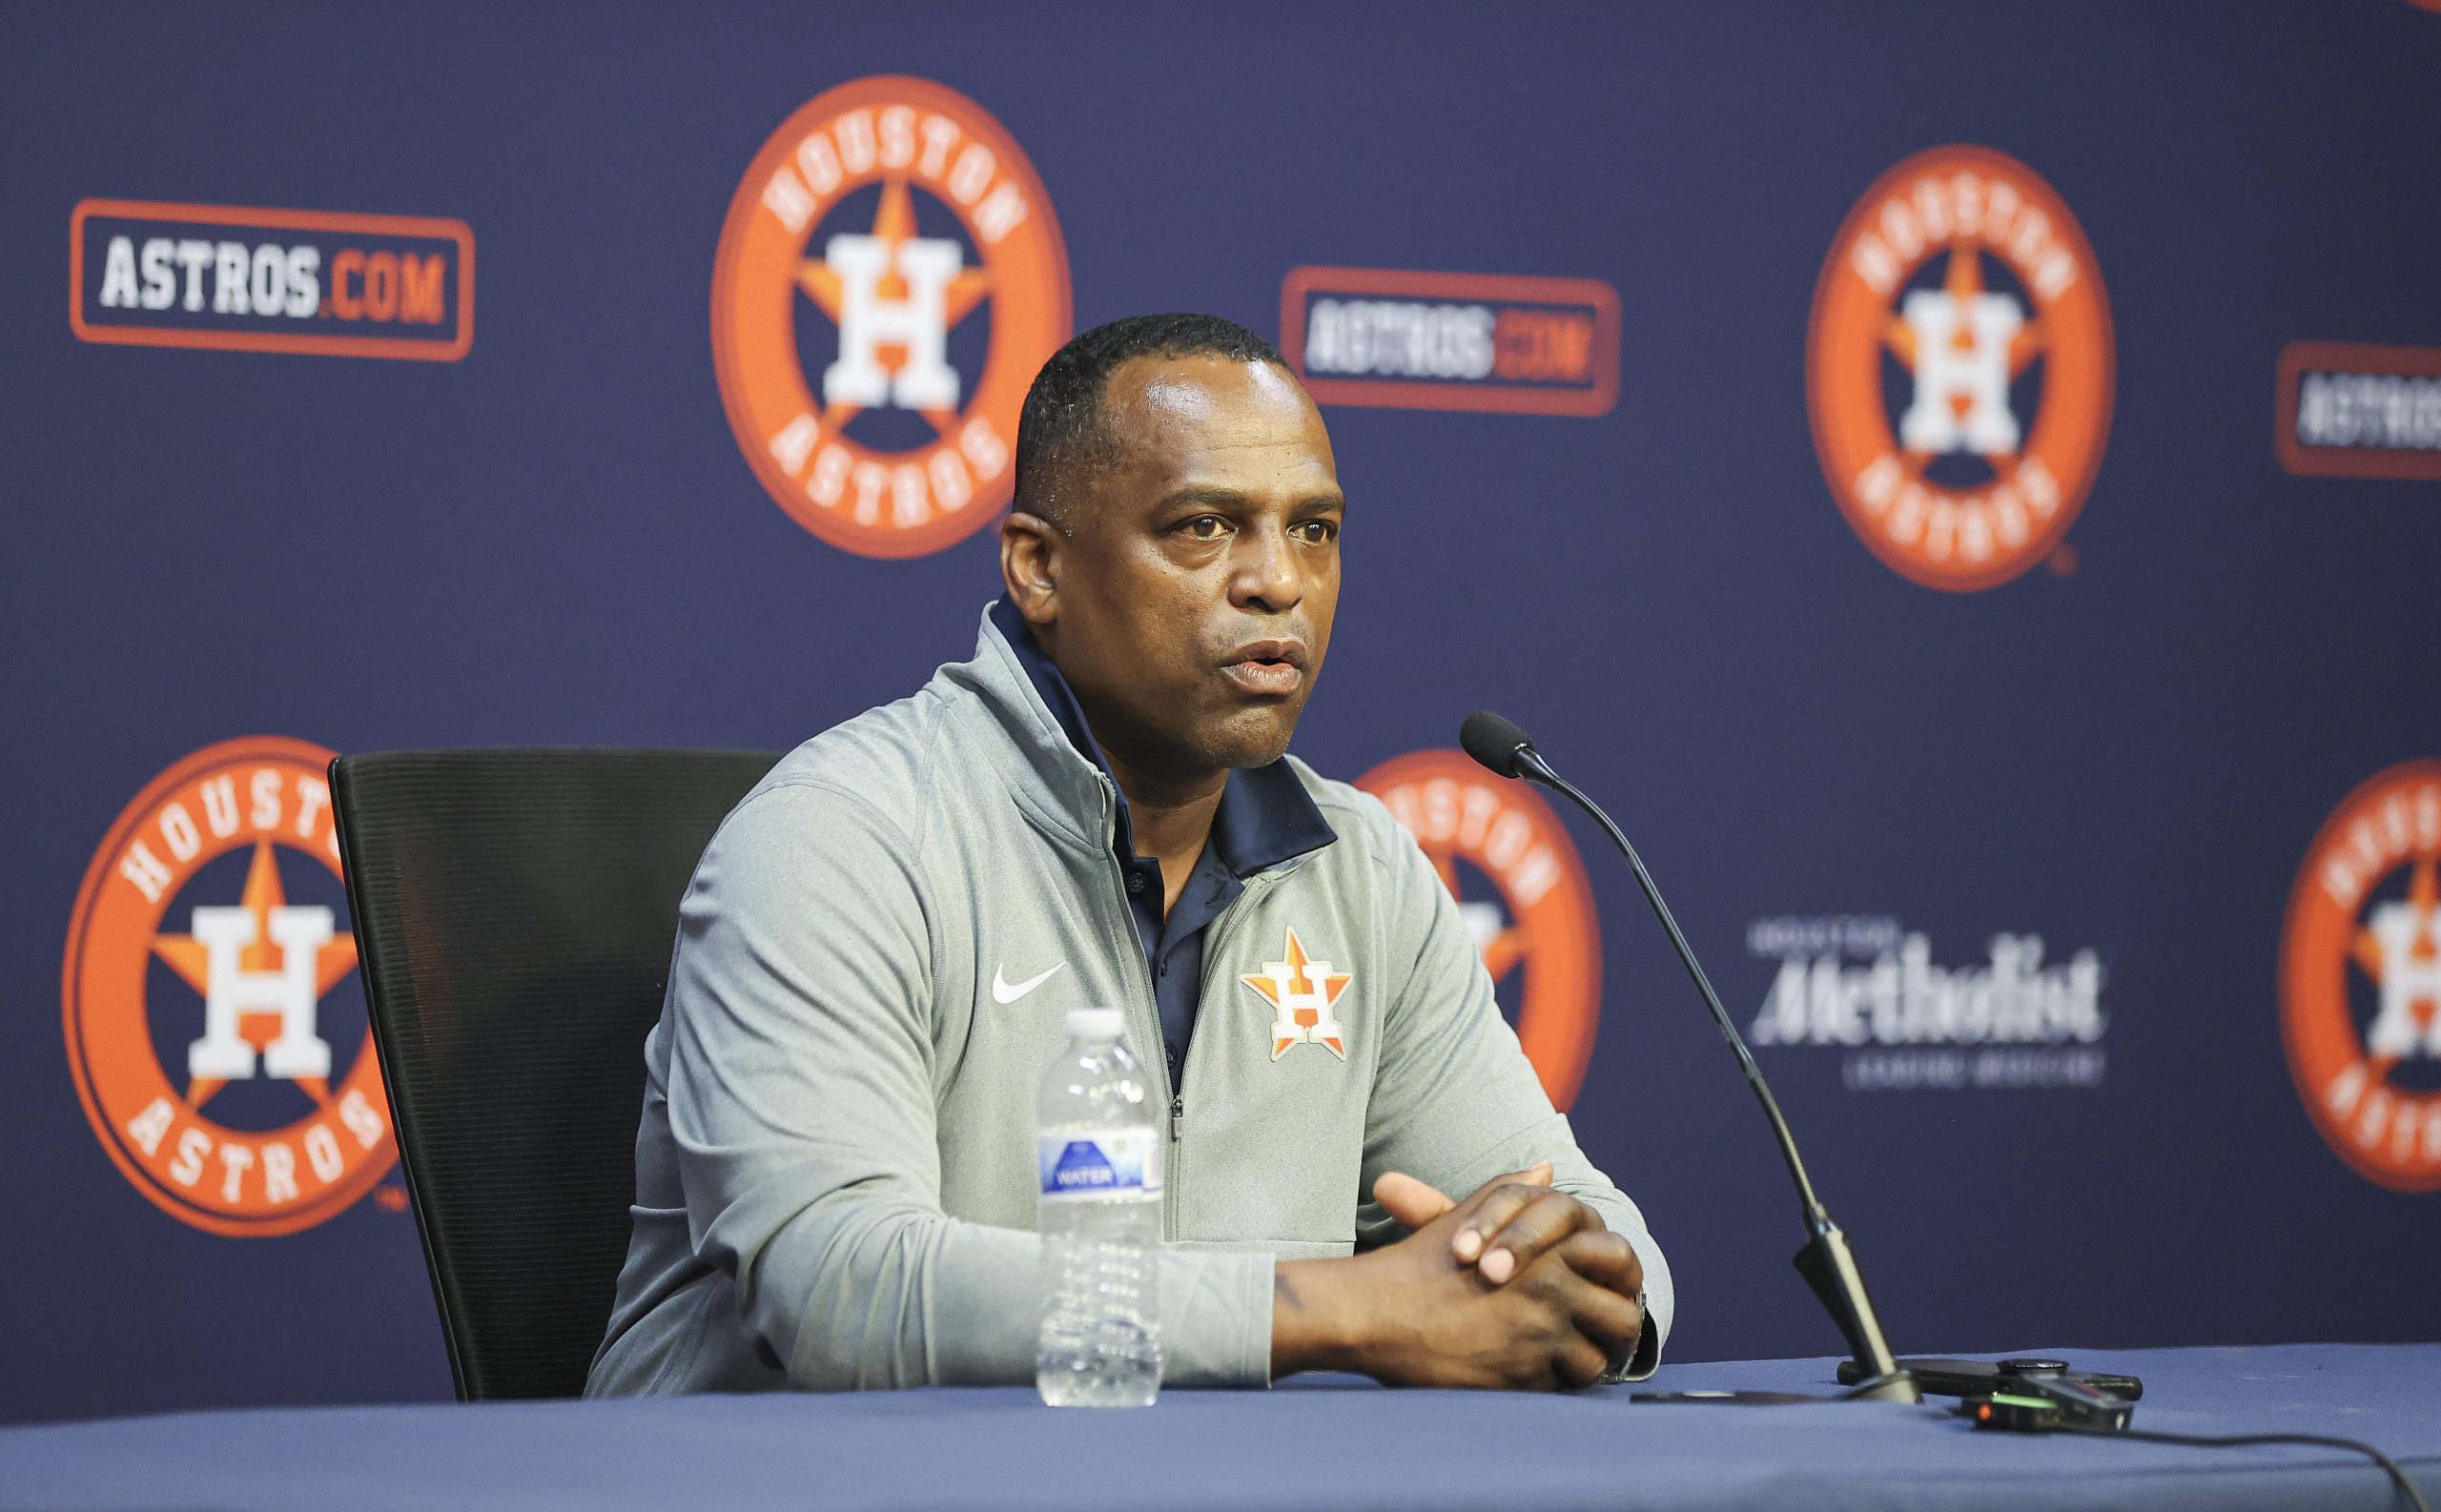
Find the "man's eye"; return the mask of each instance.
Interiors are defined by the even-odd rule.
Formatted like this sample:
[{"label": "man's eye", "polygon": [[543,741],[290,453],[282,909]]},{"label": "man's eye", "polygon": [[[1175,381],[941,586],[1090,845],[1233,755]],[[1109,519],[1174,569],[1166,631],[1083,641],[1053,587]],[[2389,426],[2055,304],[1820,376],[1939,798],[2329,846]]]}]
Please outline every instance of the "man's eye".
[{"label": "man's eye", "polygon": [[1182,532],[1191,539],[1202,541],[1216,540],[1224,533],[1228,523],[1219,517],[1209,515],[1189,520],[1181,526]]},{"label": "man's eye", "polygon": [[1305,521],[1293,528],[1310,543],[1318,544],[1325,543],[1334,539],[1338,533],[1338,526],[1334,521],[1317,520]]}]

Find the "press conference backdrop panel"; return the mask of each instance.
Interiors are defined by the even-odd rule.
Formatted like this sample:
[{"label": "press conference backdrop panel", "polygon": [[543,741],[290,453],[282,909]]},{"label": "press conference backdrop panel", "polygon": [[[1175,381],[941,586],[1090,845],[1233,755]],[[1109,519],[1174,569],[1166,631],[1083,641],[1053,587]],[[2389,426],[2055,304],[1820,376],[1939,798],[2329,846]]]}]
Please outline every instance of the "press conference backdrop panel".
[{"label": "press conference backdrop panel", "polygon": [[1808,1355],[1836,1346],[1785,1260],[1801,1236],[1754,1110],[1628,882],[1584,827],[1450,753],[1468,709],[1508,712],[1634,833],[1774,1081],[1902,1348],[2435,1338],[2430,1258],[2441,1235],[2440,754],[2432,598],[2441,556],[2440,11],[2407,0],[2288,4],[1031,8],[944,6],[10,6],[0,19],[0,432],[11,548],[0,554],[0,975],[5,1418],[440,1396],[448,1379],[373,1056],[321,776],[332,751],[518,744],[783,747],[912,687],[974,644],[1024,382],[1068,333],[1149,309],[1209,309],[1277,337],[1323,404],[1349,501],[1338,635],[1296,748],[1323,771],[1374,787],[1446,866],[1543,1079],[1672,1249],[1681,1358]]}]

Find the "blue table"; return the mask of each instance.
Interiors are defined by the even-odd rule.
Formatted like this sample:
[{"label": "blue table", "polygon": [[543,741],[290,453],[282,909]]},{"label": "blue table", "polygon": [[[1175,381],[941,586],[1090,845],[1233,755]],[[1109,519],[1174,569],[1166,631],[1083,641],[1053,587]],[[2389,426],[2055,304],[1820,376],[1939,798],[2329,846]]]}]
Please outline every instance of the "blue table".
[{"label": "blue table", "polygon": [[[1857,1404],[1757,1407],[1631,1404],[1625,1387],[1566,1397],[1379,1390],[1368,1383],[1331,1379],[1289,1382],[1271,1392],[1168,1394],[1153,1411],[1102,1413],[1043,1409],[1028,1390],[211,1412],[0,1430],[0,1507],[61,1511],[188,1508],[382,1512],[386,1509],[910,1508],[1255,1512],[1263,1508],[1455,1509],[1865,1507],[2009,1508],[2387,1508],[2401,1505],[2383,1473],[2361,1456],[2316,1448],[2194,1449],[2141,1442],[1980,1434],[1937,1408]],[[2318,1432],[2369,1440],[2406,1464],[2429,1498],[2441,1500],[2441,1345],[2059,1352],[2084,1365],[2145,1378],[2137,1426],[2189,1433]],[[1833,1390],[1831,1360],[1684,1364],[1664,1369],[1656,1386]]]}]

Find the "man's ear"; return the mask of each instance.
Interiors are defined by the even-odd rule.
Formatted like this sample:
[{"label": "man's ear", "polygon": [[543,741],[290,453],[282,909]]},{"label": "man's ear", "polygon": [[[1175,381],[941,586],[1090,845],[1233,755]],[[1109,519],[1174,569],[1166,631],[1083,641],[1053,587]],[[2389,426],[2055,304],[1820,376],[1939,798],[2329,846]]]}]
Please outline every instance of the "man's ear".
[{"label": "man's ear", "polygon": [[1065,541],[1057,526],[1038,516],[1014,508],[1000,524],[1000,562],[1008,597],[1031,625],[1043,626],[1056,623],[1060,547]]}]

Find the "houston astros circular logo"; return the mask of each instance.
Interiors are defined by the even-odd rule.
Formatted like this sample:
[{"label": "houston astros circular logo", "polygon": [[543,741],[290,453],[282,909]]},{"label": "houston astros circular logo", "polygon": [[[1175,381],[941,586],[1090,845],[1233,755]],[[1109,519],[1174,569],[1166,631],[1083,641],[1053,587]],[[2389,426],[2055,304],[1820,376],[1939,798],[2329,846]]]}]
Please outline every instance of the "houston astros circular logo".
[{"label": "houston astros circular logo", "polygon": [[1807,346],[1808,404],[1818,456],[1835,500],[1862,541],[1887,565],[1924,586],[1959,591],[1991,587],[2014,578],[2054,550],[2081,509],[2102,462],[2111,418],[2115,364],[2111,320],[2101,275],[2081,229],[2060,197],[2026,166],[1995,151],[1963,145],[1937,148],[1905,160],[1881,177],[1853,209],[1833,243],[1817,285]]},{"label": "houston astros circular logo", "polygon": [[2357,787],[2327,821],[2308,851],[2292,891],[2282,946],[2281,1011],[2287,1055],[2299,1093],[2324,1140],[2356,1172],[2387,1187],[2416,1192],[2441,1189],[2441,762],[2426,761],[2394,766]]},{"label": "houston astros circular logo", "polygon": [[1517,1030],[1522,1046],[1555,1106],[1565,1111],[1571,1103],[1590,1062],[1599,1013],[1600,941],[1590,886],[1573,844],[1548,805],[1522,784],[1494,780],[1463,752],[1436,748],[1399,756],[1365,773],[1357,786],[1377,796],[1415,837],[1451,891]]},{"label": "houston astros circular logo", "polygon": [[366,1028],[353,934],[343,926],[338,850],[325,774],[333,753],[295,739],[252,736],[205,747],[161,773],[118,816],[88,869],[72,914],[62,978],[68,1058],[82,1105],[99,1141],[127,1178],[157,1206],[203,1231],[237,1236],[285,1235],[323,1221],[356,1202],[397,1160],[379,1072]]},{"label": "houston astros circular logo", "polygon": [[1072,334],[1070,276],[1062,238],[1042,183],[1013,137],[975,103],[938,84],[907,76],[873,76],[831,89],[798,110],[758,152],[731,203],[716,252],[711,317],[715,371],[732,430],[755,474],[784,510],[822,540],[861,556],[900,559],[939,551],[984,526],[1012,497],[1015,436],[1023,398],[1037,369]]}]

